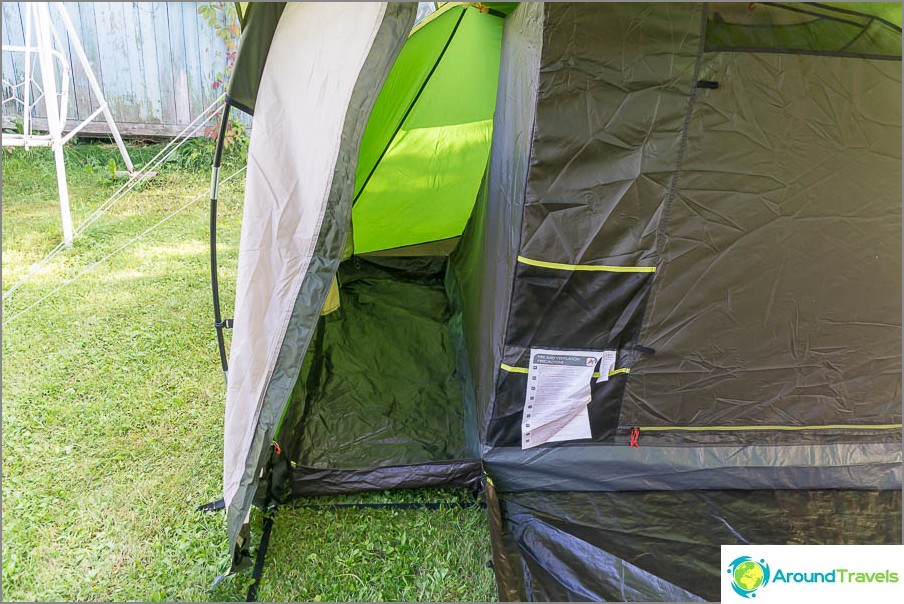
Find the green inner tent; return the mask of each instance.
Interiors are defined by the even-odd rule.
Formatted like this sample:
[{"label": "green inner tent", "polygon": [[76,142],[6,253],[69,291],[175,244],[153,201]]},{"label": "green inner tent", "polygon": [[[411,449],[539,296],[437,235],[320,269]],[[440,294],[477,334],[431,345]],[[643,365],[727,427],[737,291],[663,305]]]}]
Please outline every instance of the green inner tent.
[{"label": "green inner tent", "polygon": [[459,5],[434,15],[414,31],[398,57],[379,96],[366,129],[357,163],[353,215],[354,253],[361,254],[446,240],[460,236],[470,215],[489,152],[499,67],[502,20]]}]

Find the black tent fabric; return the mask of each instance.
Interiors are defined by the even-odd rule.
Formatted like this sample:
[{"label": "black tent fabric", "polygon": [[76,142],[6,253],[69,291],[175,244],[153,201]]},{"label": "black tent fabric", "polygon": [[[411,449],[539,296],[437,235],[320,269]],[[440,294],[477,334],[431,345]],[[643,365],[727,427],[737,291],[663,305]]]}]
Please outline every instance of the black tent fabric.
[{"label": "black tent fabric", "polygon": [[[900,543],[901,357],[901,108],[900,41],[886,54],[829,51],[825,48],[755,51],[748,41],[728,49],[726,17],[714,7],[680,4],[661,5],[548,3],[522,6],[506,21],[494,144],[482,197],[452,263],[465,310],[462,325],[481,427],[482,459],[499,492],[504,537],[497,546],[513,579],[502,584],[510,598],[535,600],[718,600],[718,545],[744,543]],[[529,360],[532,348],[617,350],[616,376],[591,386],[588,439],[522,449]],[[718,41],[707,33],[711,23],[718,24]]]}]

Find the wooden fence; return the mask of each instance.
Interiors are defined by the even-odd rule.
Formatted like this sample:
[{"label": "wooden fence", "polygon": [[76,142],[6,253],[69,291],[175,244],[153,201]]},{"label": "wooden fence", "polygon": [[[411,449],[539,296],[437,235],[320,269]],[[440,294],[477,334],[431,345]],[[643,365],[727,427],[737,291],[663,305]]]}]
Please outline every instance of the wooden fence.
[{"label": "wooden fence", "polygon": [[[65,2],[65,6],[72,20],[119,129],[126,136],[171,136],[179,132],[217,98],[222,90],[213,88],[216,78],[226,67],[225,45],[198,10],[199,2]],[[55,17],[57,11],[51,6],[51,14],[71,65],[70,93],[68,111],[70,128],[99,107],[77,58],[71,53],[65,28]],[[24,45],[24,3],[3,1],[2,6],[2,44]],[[21,53],[3,52],[2,62],[5,99],[15,92],[7,83],[23,82],[24,76],[23,57]],[[21,115],[21,104],[7,101],[3,108],[4,118]],[[109,132],[101,118],[93,122],[84,132],[98,134]],[[41,104],[32,113],[38,127],[47,120]]]}]

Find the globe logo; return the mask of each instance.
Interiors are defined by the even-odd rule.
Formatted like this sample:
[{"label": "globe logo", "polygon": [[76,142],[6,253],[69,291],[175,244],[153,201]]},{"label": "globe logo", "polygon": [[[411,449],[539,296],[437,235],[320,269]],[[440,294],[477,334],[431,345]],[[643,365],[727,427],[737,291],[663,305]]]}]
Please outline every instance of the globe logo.
[{"label": "globe logo", "polygon": [[755,591],[768,584],[770,577],[770,569],[763,559],[757,562],[748,556],[741,556],[732,561],[727,570],[728,573],[731,577],[732,588],[737,594],[745,598],[751,598],[756,597]]}]

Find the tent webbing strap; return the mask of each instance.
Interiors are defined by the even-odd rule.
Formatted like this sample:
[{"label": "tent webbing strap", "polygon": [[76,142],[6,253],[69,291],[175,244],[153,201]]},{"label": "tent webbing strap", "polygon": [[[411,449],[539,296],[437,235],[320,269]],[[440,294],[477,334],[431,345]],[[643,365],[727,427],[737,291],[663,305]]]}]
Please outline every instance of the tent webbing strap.
[{"label": "tent webbing strap", "polygon": [[215,512],[220,510],[225,509],[225,503],[223,498],[204,504],[197,507],[196,510],[202,512]]},{"label": "tent webbing strap", "polygon": [[599,265],[577,264],[570,264],[544,261],[529,258],[519,255],[516,260],[522,264],[544,268],[571,271],[592,271],[607,272],[630,273],[652,273],[656,272],[656,267],[652,266],[619,266]]},{"label": "tent webbing strap", "polygon": [[895,424],[844,424],[810,425],[795,426],[791,425],[763,425],[731,426],[638,426],[639,430],[643,432],[657,431],[661,432],[670,431],[768,431],[772,430],[785,431],[830,430],[902,430],[902,423]]},{"label": "tent webbing strap", "polygon": [[522,600],[517,579],[515,579],[518,575],[514,569],[511,557],[507,554],[505,544],[505,531],[499,499],[492,479],[485,474],[483,483],[485,504],[487,508],[487,518],[492,556],[492,564],[499,600],[503,602],[517,602]]},{"label": "tent webbing strap", "polygon": [[246,600],[248,602],[255,602],[257,598],[257,592],[262,576],[266,554],[268,547],[273,524],[273,518],[275,510],[269,510],[264,519],[261,541],[257,553],[255,563],[252,574],[252,582],[248,590]]}]

